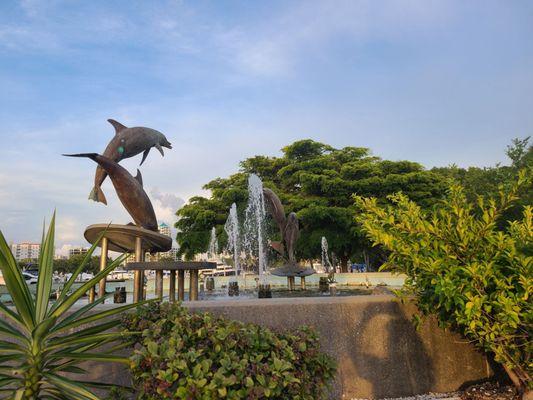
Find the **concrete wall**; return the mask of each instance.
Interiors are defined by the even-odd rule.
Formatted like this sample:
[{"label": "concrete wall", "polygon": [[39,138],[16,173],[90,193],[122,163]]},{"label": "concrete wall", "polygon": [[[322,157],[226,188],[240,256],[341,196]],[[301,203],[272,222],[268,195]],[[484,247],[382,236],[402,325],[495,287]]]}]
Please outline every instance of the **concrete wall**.
[{"label": "concrete wall", "polygon": [[414,307],[402,305],[390,295],[339,297],[200,302],[186,304],[190,309],[196,311],[208,311],[242,321],[256,323],[277,329],[287,329],[306,324],[319,332],[323,349],[337,359],[339,368],[338,375],[332,398],[341,399],[397,397],[432,392],[446,392],[456,390],[466,382],[489,377],[492,373],[485,359],[470,345],[464,342],[460,337],[443,331],[432,321],[427,321],[417,333],[411,321]]},{"label": "concrete wall", "polygon": [[[414,307],[402,305],[389,295],[370,296],[245,300],[217,301],[203,301],[185,304],[192,312],[207,311],[241,321],[251,322],[277,329],[288,329],[306,325],[316,328],[320,336],[322,349],[337,359],[339,369],[334,388],[331,394],[331,399],[349,399],[397,397],[432,392],[445,392],[457,390],[465,383],[489,377],[493,374],[484,357],[459,337],[439,329],[434,321],[429,321],[417,332],[410,321]],[[104,369],[95,365],[91,379],[125,384],[129,381],[127,371],[118,366],[108,366]]]}]

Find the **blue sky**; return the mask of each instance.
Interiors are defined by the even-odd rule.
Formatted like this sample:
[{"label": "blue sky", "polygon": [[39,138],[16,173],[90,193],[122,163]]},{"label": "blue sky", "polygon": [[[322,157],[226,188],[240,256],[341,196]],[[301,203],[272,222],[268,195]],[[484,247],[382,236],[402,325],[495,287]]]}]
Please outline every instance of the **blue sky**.
[{"label": "blue sky", "polygon": [[[533,134],[533,1],[340,1],[115,1],[3,0],[0,4],[0,228],[11,241],[39,240],[42,219],[58,209],[58,247],[85,243],[81,234],[86,225],[99,222],[129,223],[127,213],[122,210],[109,182],[103,186],[109,201],[108,207],[88,201],[95,167],[90,161],[62,158],[60,153],[102,151],[114,133],[106,118],[114,118],[129,126],[148,126],[164,132],[175,147],[163,157],[153,152],[142,168],[145,185],[152,198],[159,218],[172,224],[174,208],[189,197],[202,192],[202,183],[235,172],[239,160],[257,154],[277,155],[281,147],[297,139],[311,138],[337,146],[365,146],[383,158],[416,160],[429,167],[452,164],[485,166],[505,161],[504,148],[514,138]],[[124,162],[133,171],[140,159]]]}]

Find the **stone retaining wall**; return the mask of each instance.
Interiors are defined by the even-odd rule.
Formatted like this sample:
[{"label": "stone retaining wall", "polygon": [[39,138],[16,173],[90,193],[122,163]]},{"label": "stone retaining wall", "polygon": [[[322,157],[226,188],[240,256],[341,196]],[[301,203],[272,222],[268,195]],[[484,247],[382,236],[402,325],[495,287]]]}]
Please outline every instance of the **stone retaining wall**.
[{"label": "stone retaining wall", "polygon": [[186,304],[193,311],[207,311],[226,316],[233,319],[260,324],[277,329],[293,328],[304,324],[312,327],[319,332],[323,349],[338,360],[339,371],[332,397],[340,399],[397,397],[432,392],[445,392],[457,390],[466,382],[489,377],[492,373],[484,357],[458,336],[441,330],[433,320],[427,321],[418,332],[410,320],[415,307],[402,305],[390,295],[366,296],[226,301],[197,302]]}]

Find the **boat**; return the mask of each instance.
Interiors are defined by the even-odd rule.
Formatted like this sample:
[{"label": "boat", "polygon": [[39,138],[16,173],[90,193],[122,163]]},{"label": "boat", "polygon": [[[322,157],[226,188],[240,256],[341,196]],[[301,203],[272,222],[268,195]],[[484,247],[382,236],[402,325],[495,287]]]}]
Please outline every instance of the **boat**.
[{"label": "boat", "polygon": [[131,271],[127,271],[123,269],[116,269],[109,274],[106,280],[108,282],[123,282],[127,280],[133,279],[133,272]]},{"label": "boat", "polygon": [[217,267],[214,269],[204,269],[200,271],[200,276],[205,277],[227,276],[234,276],[236,275],[236,271],[234,267],[222,264],[223,263],[217,263]]}]

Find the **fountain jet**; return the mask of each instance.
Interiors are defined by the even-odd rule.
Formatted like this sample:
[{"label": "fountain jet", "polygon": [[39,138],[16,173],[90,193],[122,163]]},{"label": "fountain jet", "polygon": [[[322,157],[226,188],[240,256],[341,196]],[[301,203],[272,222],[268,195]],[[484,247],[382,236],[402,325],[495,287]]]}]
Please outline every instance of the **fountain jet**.
[{"label": "fountain jet", "polygon": [[224,227],[224,229],[228,237],[227,247],[230,253],[232,253],[234,258],[235,277],[235,281],[238,274],[240,275],[240,236],[240,231],[238,218],[237,211],[237,207],[235,203],[233,203],[230,209],[229,215]]},{"label": "fountain jet", "polygon": [[248,181],[248,187],[249,195],[248,204],[245,212],[244,237],[244,242],[245,248],[249,255],[256,259],[258,263],[259,282],[265,283],[267,270],[266,233],[266,217],[265,200],[263,190],[263,185],[261,180],[256,174],[250,174]]}]

